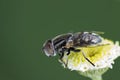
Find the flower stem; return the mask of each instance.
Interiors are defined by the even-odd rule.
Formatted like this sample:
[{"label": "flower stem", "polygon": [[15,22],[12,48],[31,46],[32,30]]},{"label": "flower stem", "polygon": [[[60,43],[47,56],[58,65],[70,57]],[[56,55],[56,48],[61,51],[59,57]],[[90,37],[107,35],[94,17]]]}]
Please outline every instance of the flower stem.
[{"label": "flower stem", "polygon": [[102,80],[102,75],[110,68],[100,68],[102,69],[90,70],[84,72],[80,71],[77,72],[81,75],[89,78],[92,80]]},{"label": "flower stem", "polygon": [[102,76],[101,75],[99,76],[94,76],[90,78],[93,80],[102,80]]}]

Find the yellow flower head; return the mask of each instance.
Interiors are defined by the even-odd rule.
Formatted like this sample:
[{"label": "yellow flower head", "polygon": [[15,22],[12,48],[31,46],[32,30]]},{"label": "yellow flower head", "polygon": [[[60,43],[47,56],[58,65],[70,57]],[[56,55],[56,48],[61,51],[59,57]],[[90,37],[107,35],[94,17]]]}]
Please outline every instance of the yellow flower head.
[{"label": "yellow flower head", "polygon": [[[75,70],[79,72],[81,75],[89,77],[93,80],[102,80],[102,79],[101,75],[106,72],[109,68],[112,68],[112,64],[114,64],[114,60],[118,57],[120,56],[120,49],[119,42],[117,42],[116,40],[115,45],[113,41],[107,39],[103,39],[103,41],[99,44],[94,46],[82,47],[77,48],[81,50],[80,52],[71,52],[69,55],[65,54],[63,58],[60,61],[64,67],[66,67],[71,70]],[[94,65],[94,66],[92,65],[93,63]],[[87,58],[88,60],[85,59]]]},{"label": "yellow flower head", "polygon": [[[62,62],[64,67],[68,66],[67,67],[68,69],[80,71],[84,72],[89,70],[93,70],[103,68],[112,68],[112,64],[115,62],[113,60],[117,58],[119,55],[120,57],[120,50],[119,43],[117,42],[114,44],[111,40],[103,39],[102,43],[99,44],[95,46],[81,47],[77,48],[81,50],[80,52],[71,52],[70,55],[66,55],[65,53],[64,57],[63,57],[61,62]],[[89,59],[95,66],[91,65],[91,63],[86,60],[85,57]]]},{"label": "yellow flower head", "polygon": [[[79,72],[81,75],[89,77],[93,80],[102,80],[101,75],[107,71],[109,69],[107,68],[112,68],[112,64],[114,64],[114,60],[118,57],[120,56],[120,49],[119,42],[117,42],[116,40],[115,45],[113,41],[107,39],[103,39],[103,41],[99,44],[94,46],[82,47],[77,48],[81,50],[80,52],[71,52],[68,56],[66,53],[60,62],[64,65],[62,66],[66,67],[71,70],[75,70]],[[91,61],[92,63],[92,64],[90,63]],[[94,65],[94,66],[92,65],[93,63]],[[85,59],[87,58],[88,60]]]}]

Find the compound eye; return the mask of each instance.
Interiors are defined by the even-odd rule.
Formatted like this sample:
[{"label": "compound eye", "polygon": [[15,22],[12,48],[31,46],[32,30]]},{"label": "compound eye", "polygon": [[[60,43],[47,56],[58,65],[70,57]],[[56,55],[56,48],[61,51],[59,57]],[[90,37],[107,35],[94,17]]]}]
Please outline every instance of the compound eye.
[{"label": "compound eye", "polygon": [[43,46],[43,50],[48,57],[57,55],[55,53],[54,47],[51,40],[48,40],[48,42],[47,40]]}]

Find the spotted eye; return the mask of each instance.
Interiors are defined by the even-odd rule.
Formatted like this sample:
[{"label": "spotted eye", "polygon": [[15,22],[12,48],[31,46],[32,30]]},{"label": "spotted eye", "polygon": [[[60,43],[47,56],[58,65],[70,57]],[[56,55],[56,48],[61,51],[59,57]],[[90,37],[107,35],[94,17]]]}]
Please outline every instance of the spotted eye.
[{"label": "spotted eye", "polygon": [[55,56],[56,55],[53,44],[51,40],[48,40],[48,42],[47,40],[43,46],[43,51],[44,51],[46,55],[50,57],[51,56]]}]

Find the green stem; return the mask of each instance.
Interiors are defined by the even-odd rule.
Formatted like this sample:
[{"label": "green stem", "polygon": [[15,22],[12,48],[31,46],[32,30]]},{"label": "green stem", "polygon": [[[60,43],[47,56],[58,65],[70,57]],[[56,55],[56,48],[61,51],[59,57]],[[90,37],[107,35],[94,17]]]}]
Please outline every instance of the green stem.
[{"label": "green stem", "polygon": [[92,80],[102,80],[102,76],[101,75],[97,76],[99,75],[91,77]]},{"label": "green stem", "polygon": [[90,70],[84,72],[80,71],[78,71],[79,74],[89,78],[91,78],[91,80],[102,80],[102,75],[110,68],[100,68],[102,69]]}]

